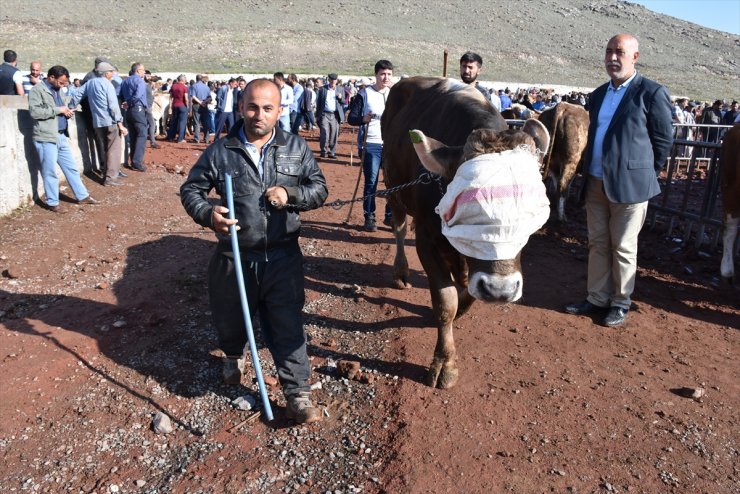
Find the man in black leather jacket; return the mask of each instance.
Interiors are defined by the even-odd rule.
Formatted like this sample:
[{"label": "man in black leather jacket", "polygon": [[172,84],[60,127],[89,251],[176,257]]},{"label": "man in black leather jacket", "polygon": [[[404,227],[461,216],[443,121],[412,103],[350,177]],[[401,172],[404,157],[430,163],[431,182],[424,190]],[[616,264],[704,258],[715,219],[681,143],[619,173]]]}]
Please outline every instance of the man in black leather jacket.
[{"label": "man in black leather jacket", "polygon": [[[310,369],[302,320],[304,297],[303,257],[298,242],[300,227],[299,211],[321,207],[328,194],[325,179],[305,141],[276,127],[280,114],[280,90],[273,81],[262,79],[250,81],[238,107],[244,119],[231,130],[226,138],[215,141],[196,162],[180,191],[182,203],[189,215],[199,224],[215,231],[219,241],[209,265],[209,300],[221,348],[224,353],[224,381],[233,385],[240,382],[244,368],[244,349],[247,341],[234,268],[232,247],[229,238],[229,225],[236,224],[250,313],[258,315],[264,339],[273,357],[287,403],[287,416],[300,423],[320,421],[322,413],[311,404],[309,380]],[[233,177],[235,220],[227,219],[225,172]],[[218,206],[208,201],[208,194],[214,187],[221,198]]]}]

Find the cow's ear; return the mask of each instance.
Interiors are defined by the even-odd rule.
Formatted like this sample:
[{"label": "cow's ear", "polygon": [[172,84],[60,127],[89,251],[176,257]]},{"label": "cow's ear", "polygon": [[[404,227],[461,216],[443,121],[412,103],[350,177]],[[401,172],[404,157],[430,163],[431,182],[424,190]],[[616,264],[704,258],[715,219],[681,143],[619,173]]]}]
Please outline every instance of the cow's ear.
[{"label": "cow's ear", "polygon": [[543,123],[535,119],[528,119],[522,128],[522,131],[530,135],[534,139],[538,152],[538,161],[542,163],[549,146],[550,138],[549,132]]},{"label": "cow's ear", "polygon": [[427,170],[431,172],[449,179],[452,179],[462,159],[463,151],[463,146],[447,146],[440,142],[432,138],[425,136],[423,132],[419,130],[411,130],[409,133],[415,150],[422,164]]}]

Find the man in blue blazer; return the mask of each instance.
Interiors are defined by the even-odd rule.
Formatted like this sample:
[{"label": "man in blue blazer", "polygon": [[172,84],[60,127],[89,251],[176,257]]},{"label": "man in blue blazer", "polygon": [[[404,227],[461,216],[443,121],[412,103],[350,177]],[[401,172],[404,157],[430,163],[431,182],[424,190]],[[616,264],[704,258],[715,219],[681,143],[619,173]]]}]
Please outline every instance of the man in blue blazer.
[{"label": "man in blue blazer", "polygon": [[581,193],[585,193],[589,247],[587,297],[584,301],[566,306],[566,313],[581,315],[609,309],[603,323],[610,327],[622,325],[627,318],[636,277],[638,236],[645,219],[649,199],[660,193],[657,176],[665,164],[672,145],[672,122],[670,97],[665,87],[644,77],[636,71],[635,64],[639,56],[638,40],[628,34],[619,34],[609,40],[605,54],[605,69],[611,81],[597,88],[591,95],[589,103],[590,124],[584,166],[585,183]]}]

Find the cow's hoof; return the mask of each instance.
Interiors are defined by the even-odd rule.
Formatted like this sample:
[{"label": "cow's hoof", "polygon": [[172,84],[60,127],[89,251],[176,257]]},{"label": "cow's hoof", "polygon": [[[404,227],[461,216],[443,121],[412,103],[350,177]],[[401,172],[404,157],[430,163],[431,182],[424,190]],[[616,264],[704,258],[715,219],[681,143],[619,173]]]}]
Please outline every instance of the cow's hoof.
[{"label": "cow's hoof", "polygon": [[404,279],[397,278],[393,280],[393,287],[400,290],[411,288],[411,284],[404,280]]},{"label": "cow's hoof", "polygon": [[430,368],[427,375],[427,384],[431,387],[435,387],[441,389],[447,389],[452,387],[457,383],[458,377],[458,372],[457,368],[450,366],[445,366],[441,364],[433,364]]}]

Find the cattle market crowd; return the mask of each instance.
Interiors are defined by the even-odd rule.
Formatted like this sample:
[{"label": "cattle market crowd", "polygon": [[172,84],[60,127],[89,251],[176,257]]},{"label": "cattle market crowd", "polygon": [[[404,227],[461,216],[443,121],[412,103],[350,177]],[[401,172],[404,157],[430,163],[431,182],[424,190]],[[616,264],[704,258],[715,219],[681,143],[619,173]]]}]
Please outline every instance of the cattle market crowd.
[{"label": "cattle market crowd", "polygon": [[[373,68],[374,77],[340,79],[334,71],[323,77],[302,77],[277,71],[269,78],[213,80],[205,74],[163,80],[136,61],[122,74],[120,62],[98,56],[84,78],[70,80],[70,72],[62,65],[53,65],[44,72],[41,60],[31,62],[27,73],[17,67],[18,55],[8,48],[0,72],[0,95],[26,95],[33,124],[33,144],[38,156],[45,195],[38,204],[52,212],[61,212],[56,166],[60,167],[78,203],[97,205],[84,183],[83,176],[107,187],[123,187],[128,173],[147,173],[144,161],[147,147],[174,146],[186,141],[207,145],[180,190],[185,211],[199,224],[214,230],[219,240],[209,270],[210,304],[223,355],[223,380],[238,385],[244,372],[246,339],[235,274],[235,258],[243,256],[249,309],[256,314],[262,334],[274,360],[287,404],[286,415],[300,424],[321,421],[321,412],[311,403],[309,380],[310,369],[302,320],[304,299],[302,255],[298,246],[299,212],[320,207],[327,197],[327,185],[318,163],[300,134],[319,132],[319,159],[334,160],[340,126],[345,123],[358,128],[358,153],[362,158],[364,231],[377,231],[375,195],[384,156],[381,120],[395,79],[399,79],[392,61],[379,59]],[[739,123],[738,101],[721,97],[712,103],[670,97],[666,88],[642,76],[634,67],[639,54],[637,39],[629,35],[616,35],[608,42],[604,64],[610,81],[590,94],[575,91],[561,94],[552,89],[533,87],[489,87],[480,81],[484,60],[471,51],[460,57],[460,81],[444,83],[447,90],[470,85],[482,105],[490,105],[506,119],[532,119],[564,102],[586,109],[590,120],[583,194],[587,211],[590,249],[586,298],[565,307],[567,313],[581,315],[602,312],[604,326],[621,326],[628,316],[636,269],[637,237],[645,218],[648,200],[660,191],[654,174],[664,166],[675,137],[720,142],[724,129],[717,126]],[[79,112],[89,153],[80,173],[69,144],[68,120]],[[226,174],[233,174],[238,195],[232,212],[227,207],[230,191],[223,185]],[[625,110],[641,116],[610,126]],[[381,221],[391,227],[397,219],[387,207]],[[616,142],[633,142],[631,150],[616,151]],[[239,251],[234,253],[229,237],[237,231]],[[217,206],[207,199],[213,189],[222,199]],[[447,387],[457,370],[445,367]],[[419,149],[432,145],[421,135]],[[487,297],[497,298],[495,285]]]}]

